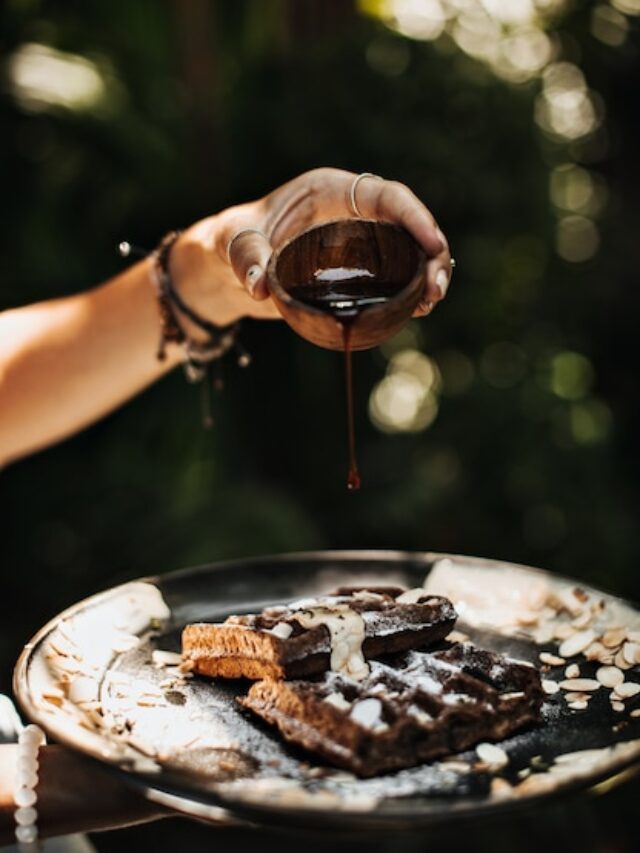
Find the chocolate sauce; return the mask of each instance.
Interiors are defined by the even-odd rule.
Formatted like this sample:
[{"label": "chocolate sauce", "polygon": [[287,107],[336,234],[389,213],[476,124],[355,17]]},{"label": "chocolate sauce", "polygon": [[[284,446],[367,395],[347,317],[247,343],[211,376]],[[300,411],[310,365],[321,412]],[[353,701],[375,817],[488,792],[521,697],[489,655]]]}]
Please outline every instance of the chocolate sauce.
[{"label": "chocolate sauce", "polygon": [[356,455],[354,422],[351,335],[352,327],[362,311],[372,306],[383,304],[395,296],[400,288],[399,284],[377,279],[365,271],[335,270],[323,270],[313,281],[301,284],[289,289],[290,295],[296,300],[331,314],[341,326],[342,330],[345,358],[345,370],[349,467],[346,487],[351,491],[359,490],[361,484]]}]

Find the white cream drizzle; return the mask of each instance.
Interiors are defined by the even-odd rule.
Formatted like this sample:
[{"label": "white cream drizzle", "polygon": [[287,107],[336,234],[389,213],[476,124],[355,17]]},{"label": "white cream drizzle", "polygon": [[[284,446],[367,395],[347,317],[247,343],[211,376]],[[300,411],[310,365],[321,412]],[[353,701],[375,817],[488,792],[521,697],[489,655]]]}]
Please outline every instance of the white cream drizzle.
[{"label": "white cream drizzle", "polygon": [[369,667],[364,658],[362,647],[365,635],[365,625],[362,616],[345,604],[323,604],[316,606],[308,607],[293,614],[293,616],[303,627],[308,629],[323,625],[329,630],[331,649],[331,669],[357,680],[363,680],[369,673]]}]

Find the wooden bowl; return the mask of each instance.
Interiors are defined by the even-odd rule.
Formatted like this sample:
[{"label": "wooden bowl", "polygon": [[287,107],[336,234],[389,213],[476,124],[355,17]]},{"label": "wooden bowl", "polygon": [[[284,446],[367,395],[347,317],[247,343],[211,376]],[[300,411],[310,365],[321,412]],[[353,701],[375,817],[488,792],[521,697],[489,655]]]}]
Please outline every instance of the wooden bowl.
[{"label": "wooden bowl", "polygon": [[423,293],[424,283],[425,254],[406,230],[389,223],[358,219],[348,219],[329,222],[308,229],[281,246],[271,257],[267,271],[267,281],[271,296],[286,322],[302,337],[319,346],[333,350],[345,350],[344,324],[333,313],[294,298],[290,291],[301,284],[323,287],[316,279],[317,272],[344,269],[366,271],[368,290],[374,293],[376,282],[387,287],[393,284],[395,293],[386,302],[363,307],[350,325],[349,337],[351,350],[363,350],[376,346],[399,331],[412,315]]}]

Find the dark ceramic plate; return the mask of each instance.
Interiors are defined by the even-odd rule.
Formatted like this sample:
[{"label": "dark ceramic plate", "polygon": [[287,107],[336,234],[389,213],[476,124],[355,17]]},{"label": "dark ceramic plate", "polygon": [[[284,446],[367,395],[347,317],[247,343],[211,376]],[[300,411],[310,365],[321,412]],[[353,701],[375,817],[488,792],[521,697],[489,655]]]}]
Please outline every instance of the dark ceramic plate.
[{"label": "dark ceramic plate", "polygon": [[[572,594],[576,582],[512,564],[449,555],[375,551],[295,554],[217,564],[125,584],[74,605],[42,629],[25,648],[15,668],[15,694],[26,715],[55,739],[104,764],[157,800],[199,817],[316,828],[362,830],[417,827],[517,807],[545,797],[602,783],[635,766],[640,759],[640,719],[633,712],[640,704],[640,695],[618,699],[604,687],[593,692],[590,700],[571,708],[562,689],[546,699],[543,725],[517,734],[500,744],[509,759],[505,768],[486,767],[473,750],[451,759],[364,781],[327,767],[281,742],[276,733],[237,708],[234,697],[248,688],[244,682],[214,682],[197,678],[181,679],[170,656],[153,654],[154,650],[178,652],[181,628],[191,621],[220,621],[231,613],[256,611],[269,604],[326,592],[341,584],[399,584],[413,587],[421,585],[436,563],[471,574],[471,598],[474,586],[483,593],[493,584],[503,590],[544,590],[556,599],[555,612],[547,608],[533,620],[525,615],[519,627],[506,627],[493,610],[473,609],[458,601],[465,624],[458,625],[479,645],[536,663],[542,648],[557,653],[559,641],[547,637],[560,624],[576,620],[556,602]],[[631,637],[631,649],[640,629],[640,613],[631,604],[587,588],[579,598],[598,615],[584,628],[585,613],[566,632],[592,631],[599,636],[607,627],[623,625]],[[580,661],[581,677],[593,678],[599,664]],[[544,679],[562,681],[564,666],[544,672]],[[638,666],[629,666],[623,673],[627,683],[638,681]]]}]

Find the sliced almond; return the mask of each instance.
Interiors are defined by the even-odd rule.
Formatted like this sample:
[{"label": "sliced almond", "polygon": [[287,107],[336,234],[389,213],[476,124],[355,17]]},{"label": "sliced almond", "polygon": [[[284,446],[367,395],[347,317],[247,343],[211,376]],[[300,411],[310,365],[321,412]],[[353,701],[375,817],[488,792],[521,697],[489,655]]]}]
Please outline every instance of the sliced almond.
[{"label": "sliced almond", "polygon": [[75,703],[95,701],[98,697],[99,689],[99,684],[93,679],[81,676],[74,679],[70,684],[68,691],[68,697],[70,701]]},{"label": "sliced almond", "polygon": [[626,681],[616,686],[613,691],[617,697],[626,699],[633,697],[640,693],[640,684],[632,682]]},{"label": "sliced almond", "polygon": [[585,650],[595,640],[596,636],[594,632],[590,629],[585,629],[584,631],[576,632],[562,643],[559,649],[559,656],[569,658],[574,656]]},{"label": "sliced almond", "polygon": [[581,614],[571,621],[572,626],[578,629],[583,629],[587,627],[592,621],[593,615],[589,609],[585,609]]},{"label": "sliced almond", "polygon": [[589,661],[600,660],[601,655],[606,654],[608,657],[610,654],[609,650],[604,647],[601,642],[596,640],[585,649],[583,653],[585,658]]},{"label": "sliced almond", "polygon": [[[570,678],[560,682],[560,687],[564,690],[570,691],[589,692],[599,689],[602,686],[600,682],[594,679],[584,678]],[[640,684],[638,688],[640,691]]]},{"label": "sliced almond", "polygon": [[624,703],[619,701],[612,701],[611,706],[613,711],[617,712],[619,713],[624,711],[625,709]]},{"label": "sliced almond", "polygon": [[640,708],[636,708],[630,712],[630,717],[635,718],[636,718],[640,717]]},{"label": "sliced almond", "polygon": [[491,782],[491,796],[497,799],[503,799],[513,796],[513,789],[507,780],[500,777],[494,777]]},{"label": "sliced almond", "polygon": [[624,673],[618,668],[614,666],[600,666],[596,672],[596,679],[604,686],[608,688],[613,688],[620,684],[624,681]]},{"label": "sliced almond", "polygon": [[469,635],[457,630],[452,630],[446,638],[448,642],[453,642],[464,643],[469,641],[470,639]]},{"label": "sliced almond", "polygon": [[568,704],[568,708],[569,707],[574,710],[585,710],[588,706],[588,701],[573,701]]},{"label": "sliced almond", "polygon": [[548,679],[542,679],[542,687],[544,692],[548,695],[553,695],[558,693],[560,689],[559,684],[555,681]]},{"label": "sliced almond", "polygon": [[152,662],[155,667],[161,668],[167,666],[179,666],[182,662],[182,658],[181,654],[176,652],[156,649],[152,653]]},{"label": "sliced almond", "polygon": [[492,769],[500,769],[508,764],[509,760],[507,753],[500,747],[484,741],[476,746],[476,752],[480,760]]},{"label": "sliced almond", "polygon": [[548,603],[558,612],[567,612],[574,617],[580,614],[584,601],[581,590],[564,588],[555,590],[550,594]]},{"label": "sliced almond", "polygon": [[573,663],[566,667],[565,672],[565,677],[568,679],[574,679],[580,677],[580,669],[578,665]]},{"label": "sliced almond", "polygon": [[560,666],[565,663],[565,659],[561,657],[552,654],[548,652],[540,652],[539,657],[541,662],[550,666]]},{"label": "sliced almond", "polygon": [[565,700],[568,703],[576,701],[590,701],[592,694],[583,692],[569,692],[563,695]]},{"label": "sliced almond", "polygon": [[616,653],[614,658],[614,662],[616,666],[623,670],[629,670],[633,665],[628,663],[621,648]]},{"label": "sliced almond", "polygon": [[628,640],[636,643],[640,643],[640,630],[633,630],[627,632],[627,636]]},{"label": "sliced almond", "polygon": [[626,637],[626,628],[616,627],[618,628],[613,628],[606,631],[602,638],[602,643],[609,648],[618,648],[624,641]]},{"label": "sliced almond", "polygon": [[640,662],[640,644],[632,642],[625,642],[622,647],[622,653],[625,659],[629,664],[633,665]]}]

